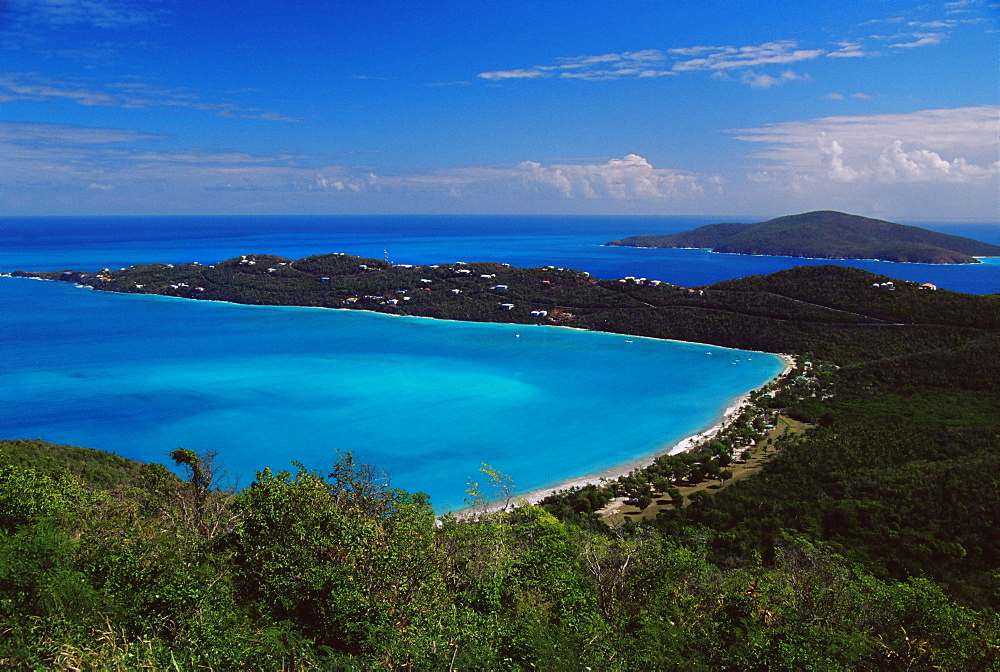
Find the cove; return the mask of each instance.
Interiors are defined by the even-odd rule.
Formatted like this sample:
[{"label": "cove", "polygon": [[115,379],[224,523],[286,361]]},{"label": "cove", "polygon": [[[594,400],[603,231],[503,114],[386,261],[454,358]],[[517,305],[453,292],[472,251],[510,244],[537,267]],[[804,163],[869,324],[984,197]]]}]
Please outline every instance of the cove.
[{"label": "cove", "polygon": [[246,487],[260,468],[293,469],[292,460],[326,474],[342,450],[387,472],[393,486],[428,493],[438,513],[463,508],[466,484],[484,461],[510,475],[521,493],[614,468],[656,453],[714,424],[735,398],[777,376],[784,364],[776,356],[701,345],[547,327],[450,322],[323,309],[245,306],[80,290],[67,284],[0,278],[0,361],[6,363],[0,375],[0,438],[33,438],[103,449],[139,460],[163,462],[171,449],[214,450],[235,484]]}]

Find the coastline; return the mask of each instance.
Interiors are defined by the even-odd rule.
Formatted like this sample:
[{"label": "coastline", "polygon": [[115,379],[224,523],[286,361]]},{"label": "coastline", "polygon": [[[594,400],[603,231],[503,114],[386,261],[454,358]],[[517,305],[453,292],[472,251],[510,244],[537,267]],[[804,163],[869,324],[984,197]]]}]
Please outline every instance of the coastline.
[{"label": "coastline", "polygon": [[[405,318],[457,323],[492,325],[523,328],[544,327],[646,340],[681,343],[742,352],[751,352],[773,355],[783,360],[785,365],[780,372],[760,386],[744,393],[734,399],[710,426],[673,444],[665,444],[645,456],[616,465],[595,473],[566,479],[553,484],[511,497],[511,506],[537,503],[549,495],[562,490],[594,484],[628,475],[635,469],[650,466],[657,456],[678,454],[689,450],[698,444],[712,438],[729,425],[748,403],[751,393],[785,376],[795,365],[795,359],[789,354],[731,348],[708,343],[632,335],[618,332],[606,332],[569,326],[504,322],[484,322],[440,318],[417,315],[404,315],[358,308],[257,304],[249,304],[211,299],[203,299],[155,294],[121,292],[108,292],[112,294],[192,302],[201,302],[250,308],[287,308],[355,313],[391,318]],[[502,503],[492,503],[484,507],[467,507],[440,514],[464,517],[483,512],[494,512],[503,508]],[[58,280],[45,278],[20,278],[4,273],[1,277],[58,282]],[[73,283],[74,288],[94,289],[88,286]]]},{"label": "coastline", "polygon": [[[702,342],[634,335],[623,332],[602,331],[566,325],[552,324],[465,320],[393,313],[354,307],[314,306],[304,306],[292,304],[267,304],[243,303],[214,299],[207,299],[139,292],[117,292],[98,290],[111,295],[137,297],[150,297],[155,299],[174,300],[251,308],[300,309],[305,310],[334,311],[346,313],[358,313],[389,318],[418,319],[463,324],[498,325],[529,328],[539,327],[569,330],[584,333],[603,334],[628,338],[703,346],[725,350],[766,354],[791,359],[790,355],[759,350],[732,347]],[[56,279],[29,277],[16,277],[6,273],[0,273],[0,277],[6,277],[15,280],[34,280],[57,283],[64,282]],[[73,288],[95,290],[90,286],[73,283]]]},{"label": "coastline", "polygon": [[708,247],[665,247],[630,245],[611,245],[603,244],[602,247],[618,247],[635,249],[654,250],[674,249],[681,250],[697,250],[706,251],[712,254],[752,257],[800,259],[814,261],[838,262],[861,261],[920,265],[933,266],[967,266],[985,263],[979,260],[1000,258],[1000,256],[986,256],[968,255],[976,261],[968,262],[917,262],[872,258],[862,258],[818,257],[783,255],[759,254],[736,252],[720,252]]},{"label": "coastline", "polygon": [[656,450],[653,454],[612,467],[597,473],[569,479],[556,484],[511,497],[509,505],[505,506],[500,502],[492,502],[484,507],[468,507],[458,510],[447,512],[438,517],[449,515],[461,518],[498,512],[506,508],[537,504],[546,497],[561,491],[591,485],[599,485],[603,482],[629,475],[633,470],[651,465],[657,457],[664,455],[672,455],[688,451],[695,446],[716,436],[729,424],[733,421],[748,404],[751,393],[768,385],[784,377],[797,365],[793,356],[785,353],[765,353],[774,355],[784,361],[785,365],[779,373],[764,384],[737,397],[724,411],[714,424],[698,433],[689,436],[679,441],[668,448]]}]

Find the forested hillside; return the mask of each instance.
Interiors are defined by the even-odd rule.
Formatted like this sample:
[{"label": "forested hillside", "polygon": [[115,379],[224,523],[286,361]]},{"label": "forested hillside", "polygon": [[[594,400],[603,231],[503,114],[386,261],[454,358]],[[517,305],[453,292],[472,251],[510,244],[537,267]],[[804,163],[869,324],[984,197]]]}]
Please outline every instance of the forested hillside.
[{"label": "forested hillside", "polygon": [[[385,487],[377,469],[346,455],[319,473],[294,465],[262,465],[253,483],[240,491],[219,490],[210,456],[164,447],[186,477],[96,451],[21,439],[0,442],[0,667],[35,669],[203,669],[602,670],[992,670],[1000,657],[1000,514],[1000,325],[996,296],[966,296],[838,267],[808,267],[690,290],[638,279],[596,280],[576,271],[472,264],[397,270],[377,261],[332,255],[258,269],[237,259],[213,269],[151,267],[69,277],[104,289],[174,293],[184,282],[218,298],[344,306],[344,300],[405,290],[407,313],[470,318],[537,321],[794,353],[798,364],[783,380],[753,395],[751,406],[731,426],[687,455],[664,457],[616,482],[559,493],[533,506],[490,512],[489,501],[506,500],[511,485],[487,465],[470,492],[471,517],[436,519],[425,496]],[[613,497],[629,497],[640,509],[660,500],[659,514],[611,527],[596,513]],[[737,462],[767,456],[757,476],[727,482],[727,472]],[[274,290],[267,269],[290,264],[287,290]],[[781,417],[797,420],[805,433],[767,434]],[[686,498],[679,490],[696,482],[718,484]],[[369,309],[402,312],[398,306],[369,299]],[[499,301],[516,303],[522,311],[500,309]]]},{"label": "forested hillside", "polygon": [[14,276],[35,277],[79,283],[101,291],[154,294],[201,300],[216,300],[247,304],[312,306],[471,321],[556,325],[773,352],[808,353],[841,362],[900,354],[964,342],[981,331],[1000,327],[1000,295],[973,295],[923,288],[917,283],[897,280],[858,269],[833,265],[798,268],[695,288],[681,287],[645,278],[598,279],[579,271],[555,267],[517,268],[490,262],[411,266],[395,266],[381,260],[332,253],[293,261],[268,255],[249,255],[210,266],[155,264],[94,272],[13,272]]}]

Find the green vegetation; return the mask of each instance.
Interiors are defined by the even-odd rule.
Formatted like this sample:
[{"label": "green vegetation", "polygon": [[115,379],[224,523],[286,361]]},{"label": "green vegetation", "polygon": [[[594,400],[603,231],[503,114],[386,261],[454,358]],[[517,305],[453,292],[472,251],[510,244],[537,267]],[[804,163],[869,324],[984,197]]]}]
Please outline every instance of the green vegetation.
[{"label": "green vegetation", "polygon": [[[24,440],[0,442],[0,667],[35,669],[204,669],[597,670],[991,670],[1000,658],[1000,550],[996,541],[1000,506],[1000,297],[936,291],[843,267],[815,265],[691,290],[640,280],[601,280],[563,269],[514,269],[491,263],[405,268],[339,254],[292,261],[258,255],[207,267],[158,265],[64,277],[99,288],[269,304],[348,306],[349,297],[371,310],[454,318],[559,324],[797,354],[790,374],[752,395],[751,404],[724,431],[684,455],[665,456],[617,481],[557,493],[538,504],[490,512],[489,503],[506,504],[514,484],[488,464],[468,485],[473,517],[436,520],[427,497],[389,488],[376,470],[346,453],[325,473],[263,469],[250,486],[236,493],[217,488],[210,456],[179,448],[168,453],[188,478],[97,451]],[[614,499],[659,514],[611,528],[597,512]],[[757,476],[728,480],[738,462],[768,456]],[[804,433],[780,432],[785,417],[806,423]],[[711,484],[687,498],[679,490],[694,483]]]},{"label": "green vegetation", "polygon": [[495,263],[444,264],[433,266],[393,266],[380,260],[333,254],[292,260],[266,255],[249,255],[210,266],[154,264],[96,273],[15,271],[12,275],[76,282],[103,291],[152,294],[247,304],[315,306],[469,321],[556,325],[773,352],[809,353],[839,363],[957,345],[983,331],[1000,327],[1000,296],[981,296],[921,288],[918,283],[896,280],[857,269],[835,265],[792,268],[769,275],[717,283],[699,288],[686,288],[641,278],[599,280],[579,271],[551,267],[522,269]]},{"label": "green vegetation", "polygon": [[[373,470],[345,454],[326,476],[299,468],[295,473],[264,471],[241,493],[220,492],[198,481],[157,481],[152,488],[94,488],[74,474],[48,476],[29,467],[6,468],[0,486],[0,660],[3,668],[62,669],[582,669],[803,669],[986,669],[996,657],[1000,624],[995,611],[961,606],[936,583],[924,578],[886,579],[803,534],[776,535],[767,555],[736,567],[714,562],[716,536],[695,525],[667,535],[644,525],[612,534],[607,528],[584,529],[533,505],[465,520],[447,518],[437,525],[427,499],[380,486]],[[91,464],[112,463],[113,457],[93,451]],[[34,450],[59,449],[34,441]]]},{"label": "green vegetation", "polygon": [[607,243],[612,246],[679,248],[709,248],[716,252],[745,254],[836,259],[878,259],[887,261],[933,263],[979,263],[975,256],[1000,256],[1000,247],[969,238],[934,232],[926,229],[832,211],[817,211],[781,217],[756,224],[729,223],[708,225],[684,232],[665,235],[639,235]]}]

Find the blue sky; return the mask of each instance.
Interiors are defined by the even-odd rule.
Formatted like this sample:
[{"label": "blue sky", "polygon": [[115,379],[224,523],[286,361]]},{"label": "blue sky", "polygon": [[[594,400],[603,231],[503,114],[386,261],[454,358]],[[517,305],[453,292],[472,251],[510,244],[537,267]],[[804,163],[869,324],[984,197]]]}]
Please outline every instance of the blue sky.
[{"label": "blue sky", "polygon": [[1000,5],[988,0],[799,2],[604,0],[365,1],[360,3],[279,0],[194,2],[171,0],[0,0],[0,215],[452,213],[632,214],[770,216],[832,208],[900,221],[1000,221],[1000,70],[998,60]]}]

